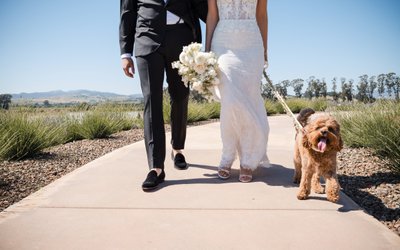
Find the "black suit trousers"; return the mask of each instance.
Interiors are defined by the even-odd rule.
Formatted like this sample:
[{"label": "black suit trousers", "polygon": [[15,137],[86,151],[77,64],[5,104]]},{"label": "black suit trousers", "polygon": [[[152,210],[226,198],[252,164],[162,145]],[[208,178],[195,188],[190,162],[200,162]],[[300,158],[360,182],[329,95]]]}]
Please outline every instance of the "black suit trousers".
[{"label": "black suit trousers", "polygon": [[144,123],[145,143],[149,167],[150,169],[155,167],[160,168],[164,168],[166,149],[163,109],[163,91],[164,73],[167,78],[168,90],[170,97],[171,112],[170,116],[171,124],[171,143],[173,149],[184,149],[186,135],[187,115],[188,109],[189,89],[185,87],[176,69],[172,69],[171,62],[178,60],[183,47],[193,42],[193,37],[192,30],[185,24],[177,24],[175,25],[167,25],[165,38],[160,47],[154,52],[148,55],[136,57],[137,66],[144,98]]}]

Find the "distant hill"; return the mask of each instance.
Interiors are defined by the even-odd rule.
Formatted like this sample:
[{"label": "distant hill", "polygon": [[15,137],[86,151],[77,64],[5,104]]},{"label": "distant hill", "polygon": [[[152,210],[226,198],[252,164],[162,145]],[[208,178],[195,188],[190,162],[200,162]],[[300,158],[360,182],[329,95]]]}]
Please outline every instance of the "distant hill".
[{"label": "distant hill", "polygon": [[81,102],[93,103],[109,101],[126,101],[139,102],[143,100],[143,96],[141,94],[127,95],[123,95],[107,92],[103,92],[87,90],[74,90],[68,91],[56,90],[54,91],[44,92],[24,93],[12,94],[12,103],[41,103],[46,100],[52,104],[75,103],[83,103]]}]

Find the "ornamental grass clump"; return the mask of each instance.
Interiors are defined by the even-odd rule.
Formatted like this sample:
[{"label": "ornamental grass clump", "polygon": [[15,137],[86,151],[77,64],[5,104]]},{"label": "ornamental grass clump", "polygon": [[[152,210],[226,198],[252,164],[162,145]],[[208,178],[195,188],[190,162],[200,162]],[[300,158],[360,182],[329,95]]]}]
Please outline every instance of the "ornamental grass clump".
[{"label": "ornamental grass clump", "polygon": [[190,123],[212,119],[219,118],[220,112],[220,103],[216,102],[214,102],[200,103],[195,101],[191,101],[189,102],[188,111],[188,122]]},{"label": "ornamental grass clump", "polygon": [[2,113],[0,116],[0,158],[4,160],[18,160],[34,156],[46,148],[60,143],[60,127],[54,125],[54,124],[45,122],[45,116],[39,116],[34,118],[30,117],[26,114]]},{"label": "ornamental grass clump", "polygon": [[109,137],[113,133],[120,131],[124,128],[125,124],[123,117],[120,113],[107,112],[97,111],[92,111],[85,114],[80,123],[76,129],[76,132],[81,136],[86,139],[90,139],[105,138]]},{"label": "ornamental grass clump", "polygon": [[400,173],[400,103],[393,101],[383,101],[373,105],[366,106],[364,105],[356,105],[353,110],[343,112],[334,112],[341,125],[342,135],[346,145],[352,147],[365,147],[373,149],[377,155],[388,161],[393,170]]}]

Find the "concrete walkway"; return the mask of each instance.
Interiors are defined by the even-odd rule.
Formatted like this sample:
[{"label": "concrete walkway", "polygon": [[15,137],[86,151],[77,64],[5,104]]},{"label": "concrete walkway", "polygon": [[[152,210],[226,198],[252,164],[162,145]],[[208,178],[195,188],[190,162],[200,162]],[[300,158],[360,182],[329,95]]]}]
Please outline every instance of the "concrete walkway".
[{"label": "concrete walkway", "polygon": [[291,183],[293,171],[292,155],[294,139],[294,130],[290,118],[283,116],[269,118],[271,129],[268,153],[272,164],[270,168],[262,168],[257,171],[253,183],[238,183],[238,162],[234,166],[233,176],[227,181],[218,180],[216,174],[221,148],[218,123],[188,128],[186,156],[191,165],[187,171],[174,170],[169,156],[166,161],[166,181],[159,190],[147,194],[141,190],[141,184],[147,173],[147,167],[144,146],[142,141],[117,150],[94,161],[76,170],[0,213],[0,249],[97,249],[319,249],[400,249],[400,238],[376,220],[365,213],[343,193],[338,204],[328,202],[323,195],[312,194],[309,200],[301,201],[296,199],[297,187]]}]

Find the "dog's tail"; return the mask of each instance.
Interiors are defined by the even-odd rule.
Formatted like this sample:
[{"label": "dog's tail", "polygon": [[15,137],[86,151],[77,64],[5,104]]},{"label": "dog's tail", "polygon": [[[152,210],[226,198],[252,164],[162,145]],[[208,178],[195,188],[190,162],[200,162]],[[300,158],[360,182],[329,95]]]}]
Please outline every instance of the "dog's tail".
[{"label": "dog's tail", "polygon": [[313,109],[309,108],[305,108],[303,109],[302,109],[297,117],[297,119],[303,127],[306,126],[307,122],[307,121],[309,117],[310,116],[316,112]]}]

